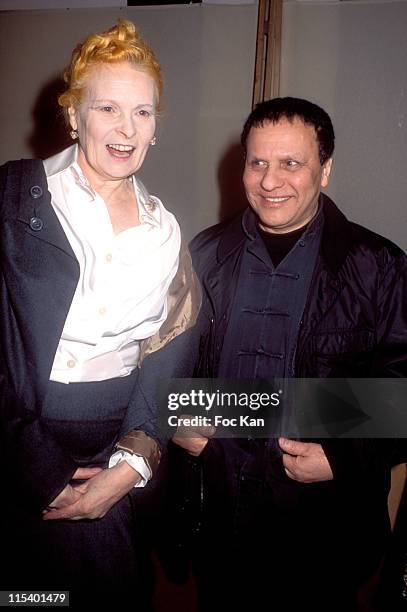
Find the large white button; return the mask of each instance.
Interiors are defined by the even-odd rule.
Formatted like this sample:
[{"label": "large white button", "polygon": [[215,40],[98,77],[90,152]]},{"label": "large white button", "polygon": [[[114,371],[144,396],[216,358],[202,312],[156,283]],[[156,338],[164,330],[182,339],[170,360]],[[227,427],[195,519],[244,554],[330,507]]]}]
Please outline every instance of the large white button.
[{"label": "large white button", "polygon": [[68,360],[67,364],[68,368],[74,368],[76,364],[75,360],[71,359],[72,360]]},{"label": "large white button", "polygon": [[100,309],[99,307],[99,314],[101,315],[105,315],[106,313],[106,309],[105,307],[101,307]]}]

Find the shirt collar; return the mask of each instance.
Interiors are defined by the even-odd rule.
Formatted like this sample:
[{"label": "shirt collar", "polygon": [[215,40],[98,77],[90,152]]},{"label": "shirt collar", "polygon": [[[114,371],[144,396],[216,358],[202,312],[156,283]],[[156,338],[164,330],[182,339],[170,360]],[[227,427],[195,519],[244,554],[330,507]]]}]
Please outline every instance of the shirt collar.
[{"label": "shirt collar", "polygon": [[77,162],[78,150],[78,145],[75,143],[63,151],[44,161],[44,166],[47,178],[47,180],[69,169],[76,184],[87,192],[93,202],[96,198],[96,193],[83,173]]},{"label": "shirt collar", "polygon": [[[77,161],[78,149],[77,142],[61,152],[47,159],[43,162],[47,179],[48,179],[70,169],[76,184],[86,191],[93,201],[96,197],[96,193],[83,173]],[[159,203],[158,199],[150,195],[144,185],[132,174],[131,178],[137,197],[139,205],[139,217],[141,223],[147,223],[160,228],[161,219]]]},{"label": "shirt collar", "polygon": [[55,175],[62,172],[68,168],[76,162],[78,150],[78,144],[74,144],[69,147],[65,149],[61,152],[47,159],[43,162],[47,178],[50,178]]},{"label": "shirt collar", "polygon": [[148,223],[159,228],[161,225],[161,215],[159,203],[160,201],[155,197],[150,195],[141,181],[135,178],[135,174],[131,177],[139,205],[139,218],[141,223]]}]

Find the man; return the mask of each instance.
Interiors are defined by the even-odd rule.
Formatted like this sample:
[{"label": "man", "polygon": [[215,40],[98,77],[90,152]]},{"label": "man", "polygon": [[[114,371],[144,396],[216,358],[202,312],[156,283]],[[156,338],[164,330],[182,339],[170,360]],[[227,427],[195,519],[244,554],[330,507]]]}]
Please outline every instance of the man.
[{"label": "man", "polygon": [[[192,241],[193,259],[204,290],[199,376],[225,378],[272,378],[401,377],[406,375],[406,258],[401,250],[389,241],[349,221],[326,195],[319,193],[329,184],[334,146],[334,131],[328,114],[313,103],[295,98],[279,98],[259,104],[246,121],[241,138],[246,157],[243,181],[250,206],[233,222],[205,230]],[[290,439],[228,440],[178,437],[174,440],[188,452],[196,474],[203,474],[199,484],[190,479],[179,510],[188,515],[188,502],[202,510],[194,525],[201,535],[191,544],[203,608],[273,610],[281,603],[288,610],[309,605],[316,609],[349,611],[356,608],[357,588],[379,568],[389,530],[387,504],[392,442],[387,440],[326,439],[309,442]]]}]

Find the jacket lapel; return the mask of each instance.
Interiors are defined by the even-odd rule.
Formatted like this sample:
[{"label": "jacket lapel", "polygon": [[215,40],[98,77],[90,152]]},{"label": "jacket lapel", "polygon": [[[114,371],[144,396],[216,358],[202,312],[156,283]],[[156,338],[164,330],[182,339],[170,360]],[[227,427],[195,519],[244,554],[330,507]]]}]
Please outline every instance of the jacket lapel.
[{"label": "jacket lapel", "polygon": [[38,160],[19,160],[20,168],[13,166],[13,171],[9,179],[9,187],[14,193],[19,192],[19,206],[17,220],[25,224],[26,231],[37,239],[45,241],[63,251],[72,258],[76,259],[74,253],[51,204],[51,196],[48,190],[47,180],[42,162]]},{"label": "jacket lapel", "polygon": [[14,379],[17,393],[23,397],[27,392],[27,385],[31,386],[37,396],[44,393],[57,347],[76,288],[79,276],[79,265],[52,206],[42,162],[34,159],[8,163],[6,183],[1,204],[2,222],[2,238],[0,244],[1,261],[4,280],[0,290],[6,295],[5,302],[10,305],[2,323],[2,343],[10,371],[15,373]]},{"label": "jacket lapel", "polygon": [[297,373],[301,363],[303,352],[309,338],[335,303],[343,289],[343,284],[341,279],[340,270],[344,263],[351,248],[352,242],[351,225],[346,218],[331,200],[325,194],[321,194],[320,199],[324,212],[324,224],[320,252],[315,267],[311,284],[311,288],[304,311],[304,315],[299,337],[296,361],[296,367]]},{"label": "jacket lapel", "polygon": [[236,283],[233,283],[233,279],[238,279],[238,268],[240,264],[243,247],[246,240],[246,236],[243,230],[242,220],[242,216],[239,215],[220,239],[216,255],[218,265],[212,267],[203,279],[203,285],[207,289],[207,293],[210,297],[215,314],[215,320],[220,321],[224,315],[230,312],[231,305],[236,287]]},{"label": "jacket lapel", "polygon": [[328,196],[321,194],[320,198],[320,202],[323,207],[324,215],[324,225],[321,246],[321,255],[334,276],[343,264],[351,248],[352,244],[351,224]]}]

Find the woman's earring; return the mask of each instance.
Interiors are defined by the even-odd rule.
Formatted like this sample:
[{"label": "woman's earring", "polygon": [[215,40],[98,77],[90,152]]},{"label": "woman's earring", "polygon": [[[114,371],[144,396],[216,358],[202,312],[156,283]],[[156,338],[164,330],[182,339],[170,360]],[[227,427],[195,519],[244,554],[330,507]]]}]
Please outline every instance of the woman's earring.
[{"label": "woman's earring", "polygon": [[78,138],[78,134],[77,130],[73,130],[75,129],[71,130],[70,135],[73,140],[77,139]]},{"label": "woman's earring", "polygon": [[156,137],[154,136],[150,142],[150,145],[153,146],[156,144]]}]

